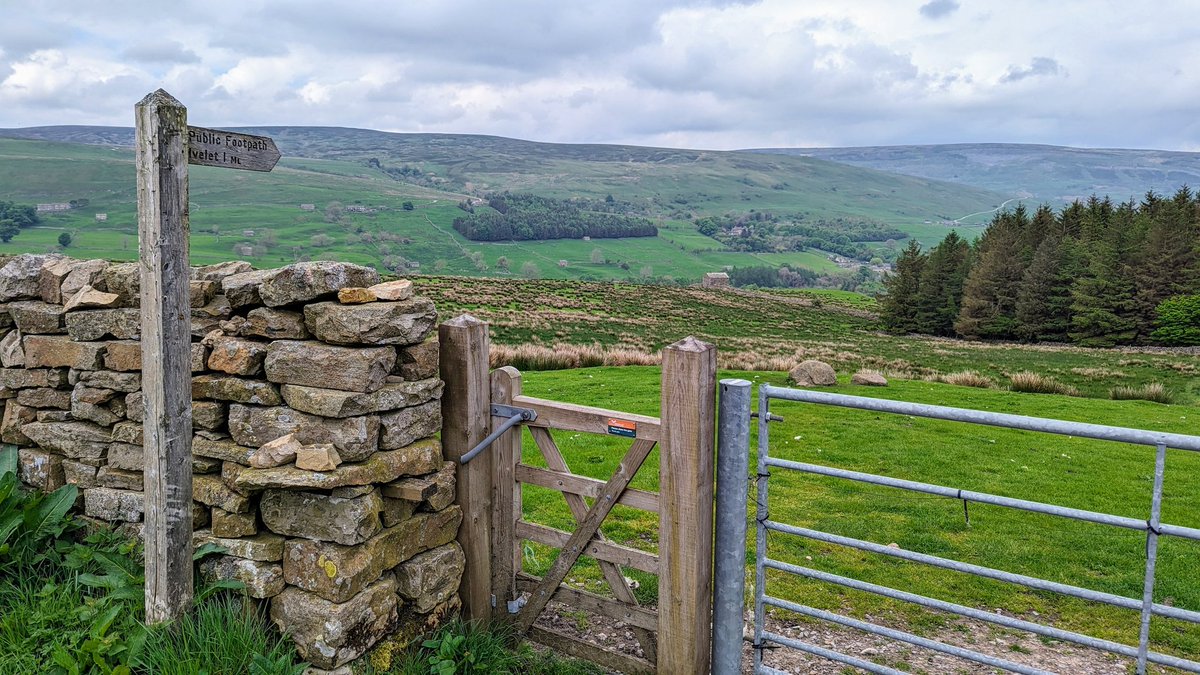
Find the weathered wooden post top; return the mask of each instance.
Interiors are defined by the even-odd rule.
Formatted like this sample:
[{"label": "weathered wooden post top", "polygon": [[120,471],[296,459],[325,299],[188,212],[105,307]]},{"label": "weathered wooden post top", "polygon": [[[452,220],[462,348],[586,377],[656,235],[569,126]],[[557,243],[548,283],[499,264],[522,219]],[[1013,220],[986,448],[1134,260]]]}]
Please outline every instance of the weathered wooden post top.
[{"label": "weathered wooden post top", "polygon": [[136,134],[135,158],[138,202],[142,358],[144,402],[145,524],[146,621],[152,624],[172,620],[187,610],[192,598],[192,428],[190,343],[188,163],[258,171],[271,171],[281,155],[271,138],[188,126],[186,107],[161,88],[147,96],[135,106]]}]

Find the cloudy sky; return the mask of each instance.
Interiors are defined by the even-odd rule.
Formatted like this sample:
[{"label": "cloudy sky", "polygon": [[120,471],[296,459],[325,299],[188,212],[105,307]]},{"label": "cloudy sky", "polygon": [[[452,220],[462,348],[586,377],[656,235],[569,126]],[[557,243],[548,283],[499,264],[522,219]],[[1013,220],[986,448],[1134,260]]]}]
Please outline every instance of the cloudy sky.
[{"label": "cloudy sky", "polygon": [[479,133],[557,142],[607,142],[720,149],[769,146],[822,146],[971,142],[1030,142],[1091,147],[1134,147],[1200,151],[1200,0],[1056,0],[764,0],[749,3],[718,0],[409,0],[104,0],[0,0],[0,127],[73,124],[132,125],[132,104],[160,86],[187,104],[191,123],[207,126],[264,125],[330,125],[400,131]]}]

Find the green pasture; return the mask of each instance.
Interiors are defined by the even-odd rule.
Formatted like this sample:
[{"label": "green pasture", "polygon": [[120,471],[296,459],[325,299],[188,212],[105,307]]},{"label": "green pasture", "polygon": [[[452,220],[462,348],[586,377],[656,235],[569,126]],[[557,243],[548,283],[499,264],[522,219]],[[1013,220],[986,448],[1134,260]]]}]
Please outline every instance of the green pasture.
[{"label": "green pasture", "polygon": [[[452,221],[463,213],[455,206],[463,196],[398,182],[349,159],[285,158],[271,174],[193,166],[190,172],[191,257],[197,265],[244,258],[259,267],[273,267],[303,259],[327,258],[380,267],[389,255],[420,265],[412,270],[454,274],[567,279],[626,280],[663,276],[694,283],[706,272],[737,266],[801,266],[822,273],[839,269],[826,255],[816,251],[758,254],[723,251],[719,242],[699,234],[687,221],[666,221],[660,237],[593,240],[560,240],[482,243],[469,241],[453,230]],[[42,214],[44,224],[24,231],[7,244],[0,243],[0,254],[57,250],[59,234],[69,232],[73,238],[67,254],[127,261],[137,257],[136,196],[132,156],[126,149],[0,139],[0,197],[24,203],[88,200],[88,205],[68,212]],[[345,211],[337,222],[327,222],[324,209],[333,202],[372,209],[366,213]],[[315,211],[301,211],[303,203],[315,204]],[[106,213],[108,221],[95,221],[97,213]],[[318,243],[313,236],[329,237],[329,243]],[[469,257],[475,253],[482,255],[482,265]],[[600,263],[592,262],[593,252],[599,250]],[[413,202],[412,211],[402,209],[405,202]]]},{"label": "green pasture", "polygon": [[503,344],[574,344],[630,347],[651,352],[690,334],[717,344],[722,361],[733,358],[784,361],[792,365],[807,358],[823,359],[843,373],[869,367],[913,379],[973,370],[991,379],[996,387],[1006,387],[1012,373],[1031,371],[1078,388],[1083,397],[1106,398],[1115,385],[1135,387],[1158,381],[1171,390],[1180,404],[1200,400],[1200,372],[1194,354],[978,342],[885,334],[873,312],[873,301],[853,292],[800,290],[760,292],[694,288],[672,288],[623,283],[588,283],[575,281],[413,276],[418,291],[434,299],[443,318],[467,312],[490,322],[493,341]]},{"label": "green pasture", "polygon": [[[1143,519],[1148,517],[1154,460],[1153,448],[777,401],[771,410],[785,419],[771,425],[771,453],[777,457]],[[769,514],[777,521],[1140,599],[1145,557],[1145,534],[973,503],[966,522],[962,501],[777,470],[770,477]],[[771,534],[768,545],[771,557],[820,570],[1022,618],[1127,643],[1137,643],[1138,613],[794,537]],[[928,382],[895,382],[882,389],[849,386],[843,379],[834,392],[1191,434],[1200,433],[1200,417],[1193,406],[1083,399],[966,388]],[[525,394],[650,415],[659,414],[659,368],[625,367],[523,373]],[[952,619],[907,604],[835,586],[772,573],[767,584],[771,594],[809,605],[927,633],[953,627]],[[1162,537],[1154,601],[1200,611],[1200,543]],[[1190,527],[1200,527],[1200,457],[1184,451],[1168,452],[1162,521]],[[607,480],[629,444],[626,439],[555,431],[556,440],[573,472]],[[657,516],[619,506],[602,530],[618,543],[654,552],[657,545]],[[575,525],[559,493],[527,485],[523,488],[525,519],[568,530]],[[1155,618],[1151,632],[1153,648],[1195,659],[1200,653],[1200,627]],[[600,592],[606,590],[594,562],[586,559],[568,575],[574,584]],[[524,566],[536,574],[553,562],[554,550],[528,545]],[[633,488],[658,489],[657,452],[634,478]],[[742,377],[758,384],[784,384],[783,373],[722,372],[719,377]],[[644,602],[654,597],[654,577],[627,569],[627,575],[642,582],[638,594]],[[527,433],[522,453],[525,463],[545,465]],[[749,526],[754,524],[752,484]],[[752,538],[746,548],[752,562]]]}]

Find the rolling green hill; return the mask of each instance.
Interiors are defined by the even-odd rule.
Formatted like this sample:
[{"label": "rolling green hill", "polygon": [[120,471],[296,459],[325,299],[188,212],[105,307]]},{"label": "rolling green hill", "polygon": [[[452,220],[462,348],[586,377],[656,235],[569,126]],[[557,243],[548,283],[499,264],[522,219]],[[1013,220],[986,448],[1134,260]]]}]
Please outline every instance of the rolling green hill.
[{"label": "rolling green hill", "polygon": [[[239,130],[274,136],[285,158],[272,175],[193,168],[191,185],[194,257],[199,261],[239,257],[270,266],[302,256],[327,256],[379,265],[386,256],[398,256],[444,272],[498,274],[502,255],[514,274],[531,262],[542,277],[616,279],[655,275],[696,280],[703,272],[730,266],[790,264],[828,273],[837,266],[819,251],[766,254],[735,253],[697,232],[689,219],[694,216],[763,210],[812,218],[857,218],[882,222],[934,242],[944,236],[944,228],[927,222],[993,208],[1003,199],[992,192],[799,157],[622,146],[548,144],[493,137],[434,134],[398,134],[342,128],[262,127]],[[1,131],[0,198],[26,203],[89,198],[89,208],[50,217],[42,231],[25,232],[0,251],[43,250],[64,228],[75,232],[77,247],[105,257],[130,257],[134,192],[130,129],[107,127],[43,127]],[[566,241],[475,244],[450,231],[459,200],[503,189],[557,197],[614,195],[654,218],[662,233],[656,238],[596,242]],[[350,213],[335,227],[324,221],[323,210],[332,201],[372,208],[372,213]],[[272,232],[269,250],[235,254],[234,246],[258,244],[264,230]],[[397,239],[392,242],[361,242],[360,230]],[[314,246],[312,237],[325,233],[334,242]],[[109,213],[109,222],[100,225],[92,219],[96,212]],[[299,212],[300,203],[317,204],[316,212]],[[413,201],[417,208],[405,213],[402,202]],[[406,166],[414,175],[393,177]],[[482,263],[468,258],[474,251],[483,255]],[[215,225],[221,234],[206,238]],[[593,257],[610,261],[593,265]],[[240,236],[252,228],[255,237]]]},{"label": "rolling green hill", "polygon": [[[462,213],[455,205],[464,195],[398,182],[354,162],[287,157],[270,175],[193,166],[190,175],[192,260],[198,264],[243,258],[262,268],[290,263],[302,256],[325,257],[378,266],[390,255],[422,265],[416,270],[464,274],[504,274],[497,262],[505,256],[513,275],[530,262],[544,278],[632,279],[647,273],[695,281],[705,272],[727,265],[791,264],[829,273],[838,268],[827,256],[811,251],[765,254],[724,252],[718,242],[699,234],[689,222],[663,220],[658,237],[588,241],[573,240],[482,243],[469,242],[451,228],[452,220]],[[88,199],[88,206],[62,213],[42,214],[43,225],[23,231],[9,243],[0,245],[0,253],[41,252],[55,247],[60,232],[72,232],[71,256],[133,259],[137,257],[136,200],[131,152],[123,148],[0,139],[0,198],[26,204]],[[344,211],[340,223],[326,222],[325,207],[334,202],[371,209],[362,213]],[[316,211],[302,211],[303,203],[316,204]],[[605,262],[590,262],[594,249]],[[413,211],[402,209],[404,201],[414,202]],[[94,220],[97,213],[107,214],[105,223]],[[313,243],[320,236],[329,237],[328,243]]]},{"label": "rolling green hill", "polygon": [[1183,185],[1200,186],[1200,153],[1126,149],[1093,149],[1021,144],[952,144],[838,148],[776,148],[753,150],[762,153],[818,158],[855,166],[968,185],[1034,201],[1058,205],[1095,194],[1108,195],[1118,201],[1141,197],[1150,189],[1169,195]]}]

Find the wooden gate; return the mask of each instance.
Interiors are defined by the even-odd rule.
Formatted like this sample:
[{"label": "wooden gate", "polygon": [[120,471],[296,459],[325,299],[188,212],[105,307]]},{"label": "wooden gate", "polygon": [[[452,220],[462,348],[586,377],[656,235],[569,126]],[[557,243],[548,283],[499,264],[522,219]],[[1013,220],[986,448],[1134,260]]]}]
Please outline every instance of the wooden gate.
[{"label": "wooden gate", "polygon": [[[701,673],[709,671],[712,567],[714,422],[715,416],[715,347],[689,337],[664,349],[660,418],[523,396],[520,372],[509,366],[488,374],[488,325],[466,314],[440,325],[441,371],[446,388],[443,400],[443,445],[447,458],[457,460],[505,421],[491,414],[492,403],[535,410],[537,418],[503,433],[484,454],[459,467],[457,499],[465,514],[459,540],[467,555],[467,567],[459,592],[469,619],[500,618],[511,621],[520,633],[557,650],[628,673]],[[593,644],[534,623],[551,600],[628,623],[642,649],[644,659]],[[607,482],[571,473],[553,434],[554,430],[628,437],[631,445]],[[608,542],[599,528],[617,503],[659,515],[659,555]],[[573,533],[523,520],[522,485],[535,485],[561,493],[576,523]],[[565,586],[562,582],[582,554],[597,560],[613,598]],[[558,557],[541,578],[522,572],[523,541],[535,542],[558,549]],[[621,567],[658,575],[658,610],[639,605]],[[655,447],[659,449],[659,494],[633,489],[629,483]],[[529,431],[547,467],[543,468],[521,462],[522,425]]]}]

